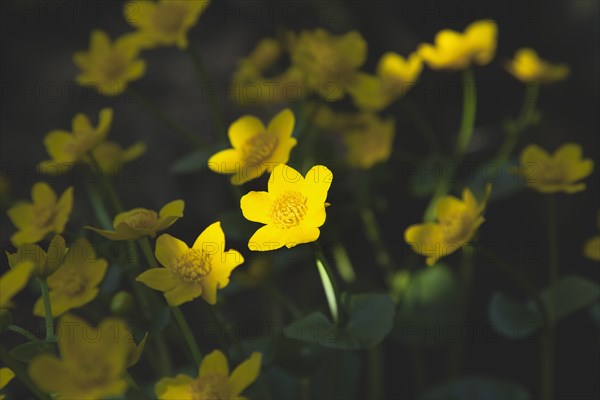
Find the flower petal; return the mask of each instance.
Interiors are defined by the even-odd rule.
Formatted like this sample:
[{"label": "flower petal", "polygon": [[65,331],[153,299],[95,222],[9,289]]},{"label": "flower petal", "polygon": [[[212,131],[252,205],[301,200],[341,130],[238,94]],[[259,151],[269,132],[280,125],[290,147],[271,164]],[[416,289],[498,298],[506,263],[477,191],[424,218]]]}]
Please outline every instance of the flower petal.
[{"label": "flower petal", "polygon": [[293,112],[288,108],[286,108],[279,113],[270,121],[267,129],[270,134],[274,134],[281,140],[291,137],[294,129],[295,119]]},{"label": "flower petal", "polygon": [[209,158],[208,163],[208,168],[212,171],[216,173],[223,174],[231,174],[240,172],[242,168],[243,159],[242,155],[239,150],[233,149],[227,149],[218,152]]},{"label": "flower petal", "polygon": [[7,214],[12,223],[19,229],[23,229],[33,224],[35,216],[34,208],[33,204],[29,203],[21,202],[16,204],[8,210]]},{"label": "flower petal", "polygon": [[284,164],[278,164],[273,170],[268,182],[268,192],[273,196],[278,196],[278,195],[288,191],[295,191],[302,192],[304,187],[304,179],[300,173],[291,167]]},{"label": "flower petal", "polygon": [[173,378],[163,378],[155,385],[155,392],[159,400],[192,400],[192,392],[190,387],[194,379],[184,374],[180,374]]},{"label": "flower petal", "polygon": [[264,124],[257,118],[250,115],[246,115],[236,120],[230,125],[228,133],[231,144],[234,149],[241,149],[248,139],[266,131]]},{"label": "flower petal", "polygon": [[31,361],[28,370],[30,376],[37,386],[46,392],[55,392],[70,387],[72,378],[67,367],[63,361],[59,360],[56,356],[45,353],[42,353]]},{"label": "flower petal", "polygon": [[183,215],[185,204],[184,200],[179,199],[170,202],[163,206],[159,212],[159,216],[162,218],[172,216],[181,218]]},{"label": "flower petal", "polygon": [[436,206],[436,216],[440,222],[441,221],[453,218],[457,214],[461,214],[465,213],[465,203],[461,200],[453,196],[443,196],[437,203]]},{"label": "flower petal", "polygon": [[271,220],[269,213],[273,200],[272,196],[267,192],[252,191],[242,197],[240,201],[240,206],[244,217],[250,221],[268,224]]},{"label": "flower petal", "polygon": [[287,244],[288,230],[284,230],[272,225],[265,225],[256,231],[249,240],[248,244],[248,248],[253,251],[268,251],[280,248]]},{"label": "flower petal", "polygon": [[405,240],[412,248],[416,253],[428,256],[427,262],[429,265],[433,265],[437,259],[441,257],[443,240],[443,233],[440,225],[433,223],[426,223],[424,224],[412,225],[405,230]]},{"label": "flower petal", "polygon": [[151,268],[145,271],[136,278],[136,281],[144,283],[147,286],[153,289],[165,292],[173,290],[179,283],[179,279],[169,270],[165,268],[160,267],[156,268]]},{"label": "flower petal", "polygon": [[163,294],[170,306],[178,306],[182,304],[193,300],[198,297],[202,294],[202,288],[199,284],[184,282],[186,283],[179,282],[179,284],[173,289]]},{"label": "flower petal", "polygon": [[48,207],[52,207],[56,204],[57,198],[55,193],[52,189],[47,183],[43,182],[39,182],[34,184],[32,188],[32,197],[33,203],[37,206]]},{"label": "flower petal", "polygon": [[333,180],[333,172],[323,165],[318,165],[311,168],[306,175],[304,182],[304,192],[308,199],[307,205],[309,210],[318,210],[323,207],[327,197],[328,191]]},{"label": "flower petal", "polygon": [[178,257],[189,250],[188,246],[182,241],[168,234],[162,234],[156,241],[155,255],[160,264],[168,268],[172,267],[175,264]]},{"label": "flower petal", "polygon": [[316,241],[320,237],[320,232],[319,228],[305,225],[304,223],[300,225],[289,229],[287,239],[287,243],[284,244],[288,248],[294,247],[299,244],[308,243]]},{"label": "flower petal", "polygon": [[222,375],[228,377],[229,375],[229,370],[227,358],[225,356],[220,350],[215,350],[205,356],[199,368],[199,377],[204,377],[208,375],[215,374]]},{"label": "flower petal", "polygon": [[254,352],[249,359],[244,361],[234,370],[229,378],[229,385],[232,396],[237,396],[240,394],[257,379],[260,373],[262,358],[262,353]]},{"label": "flower petal", "polygon": [[222,231],[220,220],[208,226],[202,233],[200,233],[193,245],[194,249],[202,250],[210,254],[217,254],[220,252],[224,251],[225,243],[225,236],[223,230]]},{"label": "flower petal", "polygon": [[243,257],[237,250],[227,250],[229,251],[223,252],[219,255],[212,258],[212,269],[210,275],[209,274],[210,279],[214,279],[218,284],[218,288],[221,289],[228,285],[231,272],[245,261]]}]

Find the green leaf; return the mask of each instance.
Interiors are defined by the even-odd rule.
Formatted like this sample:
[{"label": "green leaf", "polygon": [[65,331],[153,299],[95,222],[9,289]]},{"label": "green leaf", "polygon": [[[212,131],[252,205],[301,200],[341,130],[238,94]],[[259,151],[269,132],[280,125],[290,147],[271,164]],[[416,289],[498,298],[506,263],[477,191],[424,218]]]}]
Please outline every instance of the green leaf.
[{"label": "green leaf", "polygon": [[460,284],[453,271],[441,263],[435,266],[426,268],[412,274],[407,278],[408,282],[403,283],[403,292],[399,293],[399,299],[394,336],[399,342],[406,344],[433,345],[445,345],[443,331],[451,329],[456,330],[461,321],[460,314]]},{"label": "green leaf", "polygon": [[461,379],[452,381],[435,387],[429,390],[418,397],[419,400],[451,400],[458,399],[481,400],[528,400],[531,398],[528,392],[524,388],[517,384],[512,382],[496,379],[481,377],[467,377]]},{"label": "green leaf", "polygon": [[379,344],[391,330],[393,324],[394,306],[390,296],[381,294],[365,294],[350,296],[347,309],[348,321],[344,327],[338,327],[321,312],[313,312],[301,320],[286,327],[284,333],[289,338],[317,344],[326,347],[351,350],[365,349]]},{"label": "green leaf", "polygon": [[189,154],[179,159],[171,165],[170,170],[171,173],[178,174],[195,173],[204,170],[207,166],[208,160],[212,154],[213,154],[217,151],[212,148],[204,148],[195,150]]},{"label": "green leaf", "polygon": [[[523,303],[515,301],[501,293],[495,293],[488,308],[490,321],[500,334],[515,339],[527,337],[536,331],[541,325],[542,320],[538,310],[533,300]],[[600,295],[600,286],[590,280],[574,275],[568,275],[559,280],[556,289],[556,309],[554,315],[556,322],[585,307],[597,300]],[[541,292],[540,298],[548,310],[552,303],[552,292],[550,288],[546,288]]]},{"label": "green leaf", "polygon": [[38,341],[36,342],[31,342],[19,345],[11,350],[10,353],[14,358],[22,362],[28,363],[30,361],[36,356],[43,353],[53,353],[54,349],[54,343],[45,341]]}]

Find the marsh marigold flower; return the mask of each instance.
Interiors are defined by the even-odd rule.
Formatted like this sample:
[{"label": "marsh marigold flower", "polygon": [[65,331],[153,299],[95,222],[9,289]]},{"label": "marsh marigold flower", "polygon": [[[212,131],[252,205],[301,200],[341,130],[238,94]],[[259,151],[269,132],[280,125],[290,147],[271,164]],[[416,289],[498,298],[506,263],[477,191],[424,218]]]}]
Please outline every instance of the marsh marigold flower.
[{"label": "marsh marigold flower", "polygon": [[242,255],[235,250],[225,251],[225,237],[219,221],[215,222],[204,230],[198,237],[190,249],[184,242],[168,234],[161,235],[156,242],[155,255],[158,261],[164,267],[152,268],[139,275],[136,280],[155,290],[162,291],[169,305],[177,306],[201,296],[206,301],[212,305],[216,304],[217,298],[217,289],[222,289],[228,285],[231,272],[244,261]]},{"label": "marsh marigold flower", "polygon": [[143,208],[137,208],[117,214],[114,219],[113,223],[114,231],[103,230],[91,227],[85,227],[94,231],[111,240],[130,240],[139,238],[143,236],[155,237],[158,232],[166,229],[183,216],[185,204],[183,200],[175,200],[162,207],[158,214],[156,211]]},{"label": "marsh marigold flower", "polygon": [[220,350],[215,350],[203,359],[196,379],[184,374],[180,374],[173,378],[163,378],[154,386],[158,400],[176,400],[219,399],[225,400],[246,399],[240,394],[257,379],[260,373],[262,358],[261,353],[255,352],[251,354],[250,358],[244,361],[229,374],[228,362],[224,354]]},{"label": "marsh marigold flower", "polygon": [[[588,258],[594,261],[600,261],[600,233],[587,241],[584,245],[583,254]],[[600,231],[600,212],[598,212],[597,217],[597,227]]]},{"label": "marsh marigold flower", "polygon": [[427,256],[426,263],[432,267],[440,258],[449,255],[462,247],[472,239],[480,225],[485,221],[483,215],[491,189],[489,184],[483,199],[479,203],[468,188],[463,189],[462,200],[450,195],[443,197],[436,203],[436,214],[437,222],[419,224],[408,227],[405,232],[405,240],[415,252]]},{"label": "marsh marigold flower", "polygon": [[538,54],[533,49],[527,48],[520,48],[515,54],[514,59],[506,62],[505,65],[506,70],[516,78],[525,83],[536,83],[547,84],[556,82],[565,79],[569,74],[569,68],[566,64],[553,65],[539,58]]},{"label": "marsh marigold flower", "polygon": [[252,191],[241,198],[241,207],[243,215],[248,220],[261,223],[266,225],[257,230],[250,239],[248,244],[249,250],[260,251],[274,250],[285,246],[290,249],[298,244],[313,242],[317,240],[320,234],[319,228],[325,223],[326,218],[327,194],[333,178],[333,174],[327,167],[320,165],[315,166],[309,170],[305,177],[289,166],[282,164],[274,168],[268,183],[268,192],[262,192]]},{"label": "marsh marigold flower", "polygon": [[582,149],[580,145],[572,143],[568,143],[561,146],[551,155],[537,145],[529,145],[521,152],[520,159],[520,165],[518,172],[525,181],[526,185],[542,193],[548,193],[563,192],[571,194],[582,191],[586,188],[585,183],[577,182],[592,174],[594,163],[592,159],[582,159]]},{"label": "marsh marigold flower", "polygon": [[186,49],[188,45],[187,32],[197,23],[198,19],[211,2],[208,0],[161,0],[157,2],[146,0],[135,0],[127,2],[124,6],[124,17],[129,24],[138,29],[138,33],[142,36],[147,47],[170,46],[176,45],[181,49]]},{"label": "marsh marigold flower", "polygon": [[[58,346],[61,358],[49,353],[43,353],[32,360],[29,366],[29,373],[33,381],[43,390],[49,393],[57,393],[57,399],[100,399],[119,396],[125,392],[127,385],[124,376],[127,367],[131,364],[132,354],[140,351],[136,345],[124,321],[112,318],[104,319],[97,328],[92,326],[82,319],[70,314],[67,314],[60,318],[58,326]],[[144,347],[142,342],[139,347]]]},{"label": "marsh marigold flower", "polygon": [[297,141],[292,136],[295,120],[293,113],[288,108],[278,114],[271,120],[266,128],[258,118],[248,115],[240,118],[230,125],[228,133],[232,148],[221,151],[213,155],[208,161],[208,167],[214,172],[224,174],[233,174],[231,181],[233,185],[240,185],[248,181],[259,177],[267,171],[271,172],[276,165],[287,162],[292,148],[296,145]]},{"label": "marsh marigold flower", "polygon": [[418,49],[418,54],[428,65],[431,69],[439,69],[460,70],[468,68],[474,63],[481,66],[489,63],[493,58],[495,54],[497,45],[497,26],[495,22],[490,20],[480,20],[472,23],[462,33],[447,29],[441,31],[437,33],[434,41],[435,45],[427,44],[421,44]]},{"label": "marsh marigold flower", "polygon": [[29,261],[35,265],[34,275],[43,278],[50,276],[61,266],[64,260],[67,250],[64,238],[59,235],[55,235],[48,246],[48,250],[44,251],[38,244],[26,243],[18,246],[16,253],[6,253],[10,267],[14,268],[22,262]]},{"label": "marsh marigold flower", "polygon": [[100,111],[98,125],[94,127],[89,119],[85,114],[81,113],[76,114],[72,121],[72,131],[60,130],[54,130],[48,133],[44,139],[44,143],[51,160],[42,161],[37,168],[42,172],[54,175],[64,172],[74,165],[74,163],[82,161],[87,158],[89,152],[105,139],[111,127],[113,116],[113,110],[110,108],[105,108]]},{"label": "marsh marigold flower", "polygon": [[290,34],[288,48],[293,66],[297,67],[302,73],[309,88],[315,91],[324,99],[328,101],[335,101],[341,99],[344,95],[347,87],[353,80],[357,71],[365,62],[367,53],[367,43],[358,31],[352,31],[340,36],[332,35],[323,29],[319,28],[312,31],[303,31],[298,34]]},{"label": "marsh marigold flower", "polygon": [[[0,368],[0,390],[2,390],[15,376],[14,372],[11,369],[7,368]],[[0,394],[0,400],[4,400],[5,396]]]},{"label": "marsh marigold flower", "polygon": [[98,165],[104,173],[111,174],[115,174],[127,163],[137,159],[146,152],[147,145],[142,142],[137,142],[126,149],[116,143],[108,141],[104,141],[96,146],[92,151],[93,159]]},{"label": "marsh marigold flower", "polygon": [[407,59],[393,52],[388,52],[381,57],[378,63],[376,76],[361,72],[357,73],[351,84],[348,85],[348,91],[352,96],[354,104],[359,108],[363,110],[374,111],[378,111],[386,107],[397,99],[405,95],[410,88],[414,85],[422,70],[422,61],[420,57],[417,53],[412,53]]},{"label": "marsh marigold flower", "polygon": [[83,86],[92,86],[100,93],[105,96],[116,96],[122,93],[130,82],[140,79],[144,75],[146,67],[145,61],[137,57],[143,45],[143,38],[137,34],[126,34],[118,38],[112,44],[109,36],[102,30],[93,30],[91,37],[88,52],[76,52],[73,57],[74,63],[81,69],[81,73],[75,78],[76,82]]},{"label": "marsh marigold flower", "polygon": [[12,298],[22,290],[26,285],[35,269],[35,265],[31,261],[27,260],[16,265],[10,270],[0,276],[0,309],[9,308],[11,305]]},{"label": "marsh marigold flower", "polygon": [[32,203],[28,202],[21,202],[16,204],[8,210],[8,217],[18,230],[16,233],[11,236],[11,244],[18,246],[23,243],[35,243],[40,241],[48,234],[52,232],[59,234],[62,233],[70,215],[73,204],[73,187],[69,187],[57,200],[56,194],[48,184],[44,182],[38,182],[32,186]]},{"label": "marsh marigold flower", "polygon": [[[70,247],[61,266],[47,280],[50,291],[49,293],[53,317],[59,316],[69,310],[80,307],[92,301],[97,295],[99,291],[98,286],[105,276],[108,266],[107,260],[98,258],[94,249],[86,239],[81,238]],[[43,300],[39,298],[34,307],[34,315],[41,317],[45,316]]]}]

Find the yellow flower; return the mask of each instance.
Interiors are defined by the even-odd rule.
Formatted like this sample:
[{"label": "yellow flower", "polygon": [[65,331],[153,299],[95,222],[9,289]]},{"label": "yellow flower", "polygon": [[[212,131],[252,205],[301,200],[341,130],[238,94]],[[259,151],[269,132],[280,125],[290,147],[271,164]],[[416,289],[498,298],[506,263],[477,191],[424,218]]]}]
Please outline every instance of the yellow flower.
[{"label": "yellow flower", "polygon": [[560,147],[551,155],[537,145],[529,145],[522,152],[520,156],[520,166],[517,172],[524,178],[526,185],[542,193],[564,192],[570,194],[585,190],[586,184],[577,181],[585,178],[591,174],[595,163],[590,159],[582,159],[582,149],[580,145],[572,143],[567,143]]},{"label": "yellow flower", "polygon": [[391,156],[392,149],[395,132],[395,124],[392,118],[384,120],[373,114],[369,113],[361,114],[361,119],[365,123],[345,132],[343,139],[347,149],[346,159],[349,165],[357,168],[368,169],[377,163],[385,161]]},{"label": "yellow flower", "polygon": [[46,135],[44,142],[47,151],[51,158],[51,160],[42,161],[38,166],[39,170],[43,172],[55,175],[63,172],[72,167],[74,163],[82,161],[86,158],[89,152],[105,139],[111,127],[113,116],[113,110],[110,108],[105,108],[100,111],[98,124],[95,128],[89,119],[85,114],[79,113],[75,115],[72,121],[72,132],[61,130],[53,130]]},{"label": "yellow flower", "polygon": [[45,278],[53,274],[63,263],[67,250],[64,238],[59,235],[55,235],[50,243],[46,253],[38,244],[25,243],[19,246],[15,254],[6,253],[10,267],[14,268],[22,262],[29,261],[35,265],[34,275]]},{"label": "yellow flower", "polygon": [[354,104],[360,109],[370,111],[378,111],[386,107],[397,99],[405,95],[410,88],[414,85],[422,70],[422,61],[417,53],[412,53],[407,60],[396,53],[388,52],[381,57],[378,64],[376,76],[364,73],[357,73],[352,83],[348,86],[348,90],[352,96]]},{"label": "yellow flower", "polygon": [[244,262],[242,255],[235,250],[225,251],[225,237],[219,221],[215,222],[205,229],[198,237],[190,249],[184,242],[168,234],[161,235],[156,242],[155,257],[165,268],[151,268],[140,275],[135,279],[153,289],[162,291],[169,305],[177,306],[190,301],[200,296],[211,305],[217,304],[217,289],[222,289],[228,285],[231,271]]},{"label": "yellow flower", "polygon": [[299,35],[290,34],[288,47],[291,57],[292,65],[298,68],[303,73],[305,81],[310,89],[314,90],[323,98],[328,101],[335,101],[341,99],[345,94],[347,85],[355,78],[357,68],[362,66],[366,59],[367,51],[367,44],[359,32],[352,31],[340,36],[334,36],[323,29],[319,28],[312,31],[302,31]]},{"label": "yellow flower", "polygon": [[12,269],[0,276],[0,309],[9,308],[11,305],[12,298],[22,290],[26,286],[36,266],[30,261],[27,260],[12,267]]},{"label": "yellow flower", "polygon": [[245,218],[251,221],[267,224],[257,230],[247,243],[250,250],[259,251],[275,250],[284,246],[290,248],[299,244],[312,242],[317,240],[320,234],[319,228],[325,223],[326,217],[325,211],[327,194],[333,178],[333,174],[327,167],[320,165],[315,166],[309,170],[305,177],[289,166],[281,164],[273,170],[268,183],[268,192],[261,192],[253,191],[242,197],[240,205]]},{"label": "yellow flower", "polygon": [[[4,388],[15,376],[14,372],[11,369],[7,368],[0,368],[0,390]],[[0,400],[2,400],[6,397],[4,395],[0,395]]]},{"label": "yellow flower", "polygon": [[35,243],[40,241],[48,234],[52,232],[60,234],[62,233],[70,215],[73,204],[73,187],[69,187],[60,197],[58,200],[56,194],[48,184],[44,182],[38,182],[32,186],[32,203],[26,202],[21,202],[16,204],[8,210],[8,217],[18,230],[16,233],[11,236],[11,243],[16,247],[24,243]]},{"label": "yellow flower", "polygon": [[198,19],[211,2],[208,0],[161,0],[157,2],[144,0],[135,0],[127,2],[124,6],[124,17],[129,24],[138,29],[139,34],[144,37],[148,47],[169,46],[177,45],[182,50],[188,47],[187,32],[196,24]]},{"label": "yellow flower", "polygon": [[495,54],[497,43],[497,26],[495,22],[490,20],[481,20],[471,23],[462,33],[447,29],[441,31],[436,34],[435,41],[435,45],[425,44],[421,44],[418,49],[418,53],[421,57],[428,65],[431,69],[443,69],[460,70],[469,68],[472,63],[479,65],[486,65],[492,60]]},{"label": "yellow flower", "polygon": [[118,38],[111,44],[110,38],[104,31],[94,30],[91,35],[90,43],[88,52],[78,52],[74,54],[73,59],[76,65],[81,69],[81,73],[75,79],[81,86],[94,86],[97,91],[106,96],[116,96],[122,93],[127,87],[128,83],[139,79],[145,74],[146,62],[138,57],[140,50],[143,45],[143,38],[137,34],[126,34]]},{"label": "yellow flower", "polygon": [[85,321],[73,315],[67,314],[60,318],[58,329],[58,343],[61,359],[50,353],[44,353],[34,358],[29,365],[29,374],[34,382],[43,390],[50,393],[57,393],[57,399],[99,399],[119,396],[125,392],[128,387],[124,377],[135,343],[126,327],[124,321],[112,318],[104,319],[96,329]]},{"label": "yellow flower", "polygon": [[232,148],[221,151],[213,155],[208,161],[208,167],[214,172],[224,174],[233,174],[231,181],[233,185],[240,185],[248,181],[259,177],[267,171],[271,172],[276,165],[287,162],[292,148],[296,145],[297,141],[291,136],[294,129],[295,118],[291,110],[285,109],[275,116],[269,123],[267,129],[258,118],[248,115],[240,118],[229,126],[229,138]]},{"label": "yellow flower", "polygon": [[488,185],[483,199],[479,204],[471,191],[465,187],[462,196],[462,200],[452,196],[446,196],[441,198],[436,205],[436,216],[438,222],[418,224],[408,227],[405,232],[405,240],[415,252],[427,256],[427,264],[432,267],[439,258],[446,256],[454,252],[469,242],[475,234],[480,225],[484,222],[483,213],[492,187]]},{"label": "yellow flower", "polygon": [[116,143],[108,141],[104,141],[95,147],[92,153],[94,159],[104,173],[113,174],[117,173],[123,165],[138,158],[145,153],[147,145],[142,142],[138,142],[126,149],[125,149]]},{"label": "yellow flower", "polygon": [[566,64],[553,65],[539,58],[537,54],[533,49],[527,48],[521,48],[515,53],[514,60],[507,61],[505,65],[506,70],[516,78],[525,83],[538,83],[547,84],[556,82],[565,79],[569,74],[569,68]]},{"label": "yellow flower", "polygon": [[[82,238],[76,241],[69,249],[60,268],[47,279],[50,291],[49,293],[53,317],[57,317],[69,310],[80,307],[92,301],[99,293],[98,285],[104,278],[108,265],[106,259],[98,258],[94,249],[86,239]],[[45,317],[45,312],[42,298],[39,298],[34,307],[34,316]]]},{"label": "yellow flower", "polygon": [[254,351],[249,358],[236,367],[230,376],[228,362],[224,354],[220,350],[215,350],[203,358],[198,374],[197,379],[181,373],[174,378],[163,378],[154,386],[158,400],[186,400],[207,399],[238,400],[247,399],[240,394],[257,379],[260,373],[262,354]]},{"label": "yellow flower", "polygon": [[185,204],[183,200],[175,200],[162,207],[159,212],[143,208],[137,208],[117,214],[114,219],[113,223],[114,231],[103,230],[91,227],[85,227],[94,231],[111,240],[130,240],[139,238],[145,236],[155,237],[158,231],[164,230],[171,226],[174,222],[183,217],[183,213]]},{"label": "yellow flower", "polygon": [[[600,261],[600,234],[589,239],[584,245],[583,251],[585,256],[590,259],[594,261]],[[600,212],[598,212],[597,219],[597,226],[600,231]]]}]

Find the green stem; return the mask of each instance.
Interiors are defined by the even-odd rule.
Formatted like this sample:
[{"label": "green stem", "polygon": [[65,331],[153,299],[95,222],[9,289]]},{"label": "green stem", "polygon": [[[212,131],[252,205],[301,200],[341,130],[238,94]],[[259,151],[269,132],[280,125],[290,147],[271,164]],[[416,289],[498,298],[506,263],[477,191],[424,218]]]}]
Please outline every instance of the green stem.
[{"label": "green stem", "polygon": [[332,316],[334,322],[339,326],[343,325],[344,321],[341,298],[341,295],[332,270],[319,244],[317,242],[315,247],[316,251],[316,262],[321,280]]},{"label": "green stem", "polygon": [[383,378],[385,375],[382,370],[383,358],[382,350],[380,344],[367,350],[367,369],[368,373],[367,392],[367,398],[372,399],[380,399],[384,397],[383,389],[384,385]]},{"label": "green stem", "polygon": [[179,307],[171,307],[172,312],[179,327],[190,350],[196,364],[200,365],[202,358],[200,350],[197,344],[191,331],[190,327],[185,318]]},{"label": "green stem", "polygon": [[49,290],[46,278],[38,278],[40,285],[43,302],[45,315],[46,336],[46,340],[50,342],[55,342],[56,338],[54,332],[54,324],[51,305],[51,302],[49,294]]},{"label": "green stem", "polygon": [[158,266],[153,251],[152,251],[150,242],[147,236],[145,236],[138,239],[138,243],[147,261],[150,265],[148,266],[151,268],[156,267]]},{"label": "green stem", "polygon": [[91,204],[94,210],[95,215],[103,229],[111,230],[113,228],[112,224],[111,219],[96,188],[91,185],[91,184],[86,182],[86,187]]},{"label": "green stem", "polygon": [[195,146],[197,147],[201,147],[205,144],[199,137],[180,125],[167,115],[157,106],[130,86],[126,89],[154,116],[161,121],[165,125]]},{"label": "green stem", "polygon": [[524,97],[523,102],[519,116],[513,125],[507,126],[506,138],[496,156],[494,159],[493,163],[497,165],[503,164],[507,161],[518,142],[521,134],[531,123],[535,114],[535,111],[539,94],[539,84],[535,83],[527,86]]},{"label": "green stem", "polygon": [[558,279],[559,266],[558,243],[558,229],[556,205],[556,200],[553,195],[547,195],[547,218],[548,224],[547,231],[548,235],[549,257],[549,277],[548,277],[550,289],[549,316],[549,323],[542,333],[541,344],[541,390],[542,398],[548,400],[554,398],[554,366],[555,336],[556,306],[557,300],[556,291]]},{"label": "green stem", "polygon": [[37,342],[41,340],[27,330],[21,327],[14,325],[10,325],[6,327],[8,328],[7,329],[20,335],[24,337],[30,341],[31,342]]},{"label": "green stem", "polygon": [[35,383],[31,380],[28,373],[21,363],[16,360],[2,344],[0,344],[0,358],[5,366],[11,369],[15,375],[24,385],[28,387],[35,397],[41,400],[52,400],[52,397],[48,395],[39,389]]},{"label": "green stem", "polygon": [[444,196],[449,192],[451,186],[451,182],[455,179],[458,167],[470,143],[474,128],[477,105],[477,100],[476,87],[474,75],[471,69],[468,69],[463,72],[463,110],[462,117],[452,163],[438,183],[424,215],[424,221],[433,221],[435,218],[435,208],[439,199]]},{"label": "green stem", "polygon": [[434,155],[439,155],[443,153],[442,147],[435,132],[427,120],[422,113],[408,97],[405,97],[400,104],[404,112],[412,121],[416,128],[420,131],[427,142],[431,150]]},{"label": "green stem", "polygon": [[365,233],[368,240],[375,251],[375,259],[378,265],[385,271],[387,280],[394,274],[394,270],[392,258],[386,246],[374,213],[370,207],[364,207],[360,213],[362,221],[365,227]]},{"label": "green stem", "polygon": [[[218,131],[225,140],[228,140],[227,131],[225,125],[225,120],[223,113],[216,96],[216,92],[212,90],[208,90],[208,86],[204,88],[208,95],[209,106],[211,107],[214,123]],[[194,47],[190,45],[187,50],[188,53],[191,57],[198,75],[203,84],[214,82],[209,77],[204,64],[201,55],[196,51]]]}]

